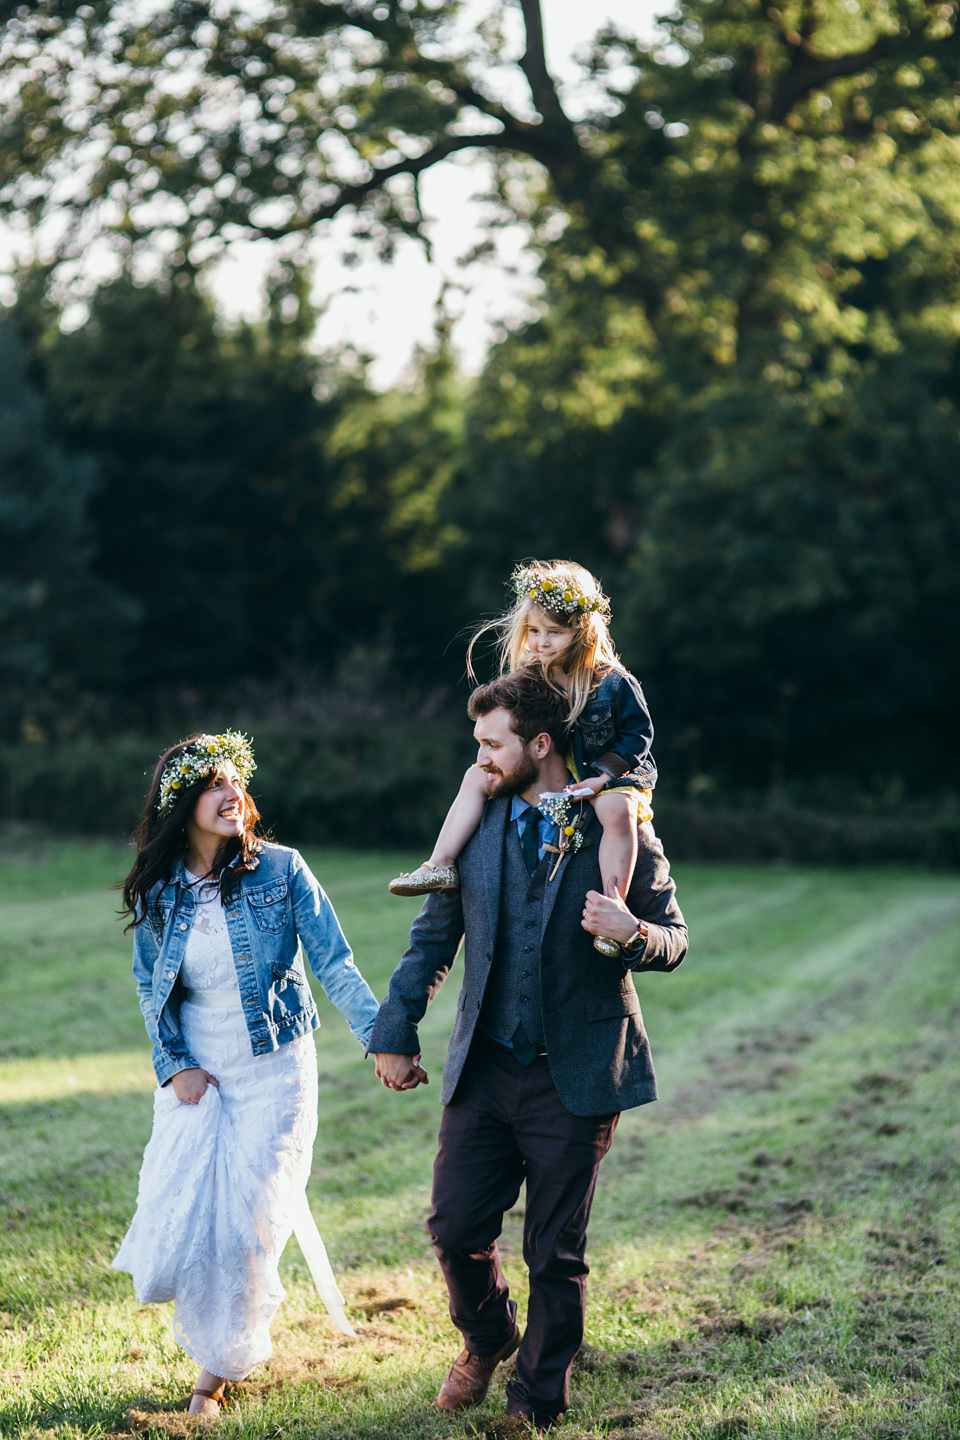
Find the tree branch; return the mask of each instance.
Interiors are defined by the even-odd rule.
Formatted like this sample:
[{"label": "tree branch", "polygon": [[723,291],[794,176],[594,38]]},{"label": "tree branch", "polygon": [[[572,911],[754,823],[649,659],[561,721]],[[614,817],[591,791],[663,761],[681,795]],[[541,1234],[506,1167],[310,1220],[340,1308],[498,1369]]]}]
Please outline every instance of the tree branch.
[{"label": "tree branch", "polygon": [[546,65],[543,27],[540,0],[520,0],[526,35],[526,50],[518,63],[527,81],[536,108],[545,121],[553,126],[563,126],[573,132],[573,127],[563,108],[553,79]]},{"label": "tree branch", "polygon": [[926,40],[922,37],[884,36],[862,51],[839,56],[818,58],[807,53],[797,58],[772,97],[768,119],[775,124],[782,124],[798,101],[813,90],[822,88],[832,80],[855,74],[885,60],[902,60],[911,58],[960,56],[960,35],[957,22],[949,34],[940,40]]},{"label": "tree branch", "polygon": [[390,180],[402,175],[416,178],[426,170],[457,152],[471,148],[502,149],[518,149],[517,139],[504,133],[489,132],[480,134],[449,136],[417,157],[405,157],[392,164],[372,171],[366,180],[342,186],[332,199],[283,225],[255,227],[251,232],[255,238],[275,240],[308,230],[318,223],[331,219],[345,209],[359,204],[369,195],[385,186]]}]

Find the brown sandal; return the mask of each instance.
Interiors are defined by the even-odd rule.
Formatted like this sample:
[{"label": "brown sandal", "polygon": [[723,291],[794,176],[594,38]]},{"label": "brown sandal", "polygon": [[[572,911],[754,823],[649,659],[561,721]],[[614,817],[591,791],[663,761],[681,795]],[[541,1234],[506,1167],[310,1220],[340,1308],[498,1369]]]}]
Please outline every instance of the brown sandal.
[{"label": "brown sandal", "polygon": [[222,1411],[224,1402],[222,1389],[218,1392],[198,1387],[193,1390],[191,1399],[195,1396],[199,1396],[213,1400],[218,1405],[218,1410]]}]

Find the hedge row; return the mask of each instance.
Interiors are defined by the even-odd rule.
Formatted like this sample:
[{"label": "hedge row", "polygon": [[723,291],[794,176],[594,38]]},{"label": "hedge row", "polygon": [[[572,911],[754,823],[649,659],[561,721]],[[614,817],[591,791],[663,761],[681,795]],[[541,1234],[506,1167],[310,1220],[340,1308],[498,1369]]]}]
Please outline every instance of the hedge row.
[{"label": "hedge row", "polygon": [[[472,752],[467,724],[444,715],[397,722],[387,715],[371,720],[368,713],[350,718],[342,714],[290,727],[278,722],[253,726],[258,763],[251,787],[269,828],[283,841],[365,848],[429,847]],[[739,804],[713,805],[673,797],[663,785],[656,799],[656,825],[671,859],[857,865],[896,863],[960,869],[960,807],[954,801],[939,808],[825,813],[784,803],[770,805],[745,796]],[[128,834],[135,826],[153,765],[164,744],[153,737],[128,735],[96,741],[91,738],[0,747],[0,819],[34,824],[72,834]]]}]

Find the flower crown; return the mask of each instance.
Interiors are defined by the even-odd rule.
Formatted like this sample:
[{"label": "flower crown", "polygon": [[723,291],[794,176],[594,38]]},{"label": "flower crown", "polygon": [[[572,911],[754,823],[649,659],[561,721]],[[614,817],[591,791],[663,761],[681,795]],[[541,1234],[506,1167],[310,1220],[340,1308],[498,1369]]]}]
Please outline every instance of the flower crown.
[{"label": "flower crown", "polygon": [[512,577],[513,588],[518,602],[530,599],[547,611],[571,617],[596,612],[607,622],[611,616],[609,602],[599,589],[593,594],[588,595],[579,590],[572,578],[561,573],[557,579],[551,579],[535,569],[518,566]]},{"label": "flower crown", "polygon": [[204,734],[191,741],[189,747],[170,759],[161,775],[157,812],[160,817],[167,816],[182,793],[204,777],[215,772],[227,761],[233,762],[245,787],[256,765],[250,741],[241,733],[229,730],[218,735]]}]

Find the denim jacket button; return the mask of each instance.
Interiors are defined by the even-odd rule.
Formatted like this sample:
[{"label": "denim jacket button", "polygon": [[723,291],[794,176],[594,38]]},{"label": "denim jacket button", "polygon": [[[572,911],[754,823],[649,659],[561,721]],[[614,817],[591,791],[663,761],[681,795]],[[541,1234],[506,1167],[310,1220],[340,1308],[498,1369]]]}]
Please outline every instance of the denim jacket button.
[{"label": "denim jacket button", "polygon": [[181,922],[179,928],[181,931],[185,931],[189,928],[186,922]]},{"label": "denim jacket button", "polygon": [[175,974],[174,970],[168,970],[166,973],[166,978],[173,979]]}]

